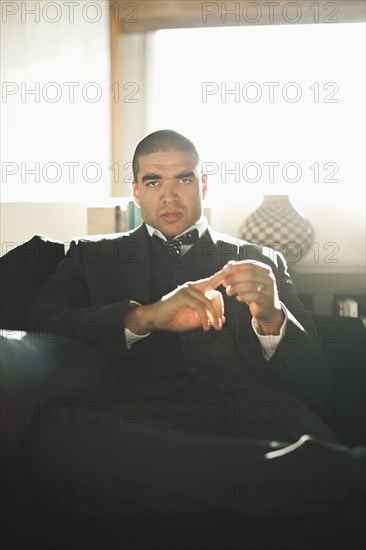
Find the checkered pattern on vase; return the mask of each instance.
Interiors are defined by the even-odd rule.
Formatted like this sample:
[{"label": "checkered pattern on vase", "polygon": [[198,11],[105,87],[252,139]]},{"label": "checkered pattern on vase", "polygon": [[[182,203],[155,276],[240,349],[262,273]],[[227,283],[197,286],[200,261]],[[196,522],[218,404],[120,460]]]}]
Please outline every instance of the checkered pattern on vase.
[{"label": "checkered pattern on vase", "polygon": [[314,230],[310,222],[299,213],[293,206],[287,196],[265,196],[261,205],[247,218],[244,221],[240,227],[239,234],[241,238],[247,241],[268,246],[280,251],[294,243],[301,248],[301,256],[303,257],[309,250],[314,241]]}]

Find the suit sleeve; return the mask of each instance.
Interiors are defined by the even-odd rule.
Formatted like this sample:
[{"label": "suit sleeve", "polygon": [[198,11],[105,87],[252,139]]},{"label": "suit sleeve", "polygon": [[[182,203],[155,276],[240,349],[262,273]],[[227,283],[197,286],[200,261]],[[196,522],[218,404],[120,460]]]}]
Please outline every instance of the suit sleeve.
[{"label": "suit sleeve", "polygon": [[82,244],[72,242],[65,259],[60,262],[56,272],[42,287],[30,309],[27,320],[27,330],[54,334],[93,345],[100,351],[115,354],[129,354],[125,341],[123,320],[130,303],[129,299],[114,303],[99,305],[91,305],[90,297]]},{"label": "suit sleeve", "polygon": [[304,309],[290,277],[284,257],[277,252],[275,259],[274,273],[276,278],[279,296],[288,316],[285,329],[285,333],[274,355],[269,362],[269,366],[274,369],[279,378],[289,387],[308,398],[315,400],[324,399],[329,395],[331,379],[329,365],[323,351],[318,332],[309,312]]}]

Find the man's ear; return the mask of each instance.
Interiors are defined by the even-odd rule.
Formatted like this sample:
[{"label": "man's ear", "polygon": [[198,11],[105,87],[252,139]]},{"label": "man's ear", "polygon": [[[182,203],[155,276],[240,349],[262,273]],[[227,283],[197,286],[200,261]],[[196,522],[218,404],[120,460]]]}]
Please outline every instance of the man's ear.
[{"label": "man's ear", "polygon": [[202,176],[202,194],[203,198],[205,198],[207,191],[207,176],[208,175],[204,174]]},{"label": "man's ear", "polygon": [[134,199],[137,205],[140,205],[140,200],[138,186],[137,182],[133,181],[132,184],[132,191]]}]

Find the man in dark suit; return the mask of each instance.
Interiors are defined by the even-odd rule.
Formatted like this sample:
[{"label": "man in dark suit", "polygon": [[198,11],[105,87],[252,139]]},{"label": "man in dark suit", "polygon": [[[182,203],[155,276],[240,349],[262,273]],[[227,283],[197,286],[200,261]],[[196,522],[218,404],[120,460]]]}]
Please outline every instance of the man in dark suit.
[{"label": "man in dark suit", "polygon": [[[307,526],[312,524],[314,511],[340,509],[353,489],[359,490],[362,452],[344,447],[313,410],[328,396],[330,371],[320,345],[315,341],[311,318],[301,305],[280,253],[214,232],[202,215],[202,204],[207,188],[206,175],[199,176],[199,157],[193,144],[178,133],[165,129],[147,136],[137,146],[133,161],[134,176],[133,193],[144,223],[136,230],[101,240],[81,239],[72,243],[66,258],[40,292],[29,314],[28,329],[61,335],[93,345],[107,357],[110,367],[95,395],[103,407],[103,416],[94,423],[40,427],[28,459],[33,476],[62,480],[72,477],[84,481],[93,476],[103,481],[103,494],[111,496],[114,480],[135,480],[141,494],[136,506],[123,509],[123,517],[167,517],[191,513],[199,516],[224,511],[252,518],[276,518],[274,530],[286,524],[289,540],[278,545],[267,533],[261,542],[257,523],[254,539],[247,533],[247,548],[304,548],[325,536],[321,529],[310,537]],[[103,502],[84,513],[100,517],[121,517],[120,507]],[[133,404],[136,423],[120,423],[120,404]],[[60,447],[67,469],[63,474],[57,466]],[[257,491],[257,499],[249,495],[250,486]],[[291,535],[288,522],[299,527]]]}]

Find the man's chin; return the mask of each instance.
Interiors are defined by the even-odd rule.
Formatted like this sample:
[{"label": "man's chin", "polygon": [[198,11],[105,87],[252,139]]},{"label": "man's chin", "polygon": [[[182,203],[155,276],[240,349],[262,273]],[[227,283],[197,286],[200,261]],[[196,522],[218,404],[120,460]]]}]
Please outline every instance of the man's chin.
[{"label": "man's chin", "polygon": [[160,227],[159,229],[164,236],[168,238],[172,238],[184,232],[185,230],[185,228],[181,229],[182,228],[173,228],[169,227],[169,228],[164,227]]},{"label": "man's chin", "polygon": [[167,216],[160,218],[156,228],[160,230],[166,237],[174,237],[179,234],[183,232],[193,224],[189,223],[183,219],[183,216],[176,217],[170,216],[172,217]]},{"label": "man's chin", "polygon": [[174,237],[182,233],[196,223],[196,219],[191,216],[189,220],[184,214],[176,217],[172,216],[157,216],[154,220],[150,220],[146,219],[143,221],[155,229],[159,230],[162,234],[168,238]]}]

